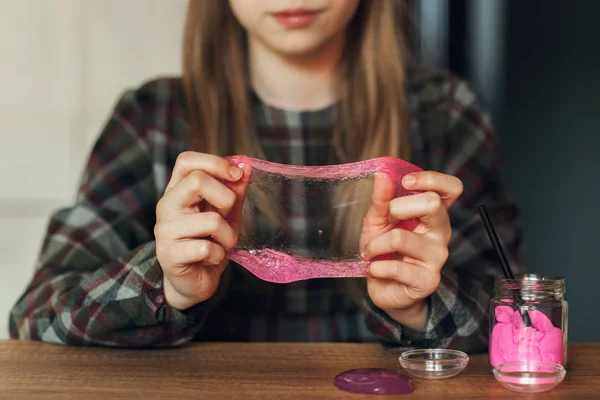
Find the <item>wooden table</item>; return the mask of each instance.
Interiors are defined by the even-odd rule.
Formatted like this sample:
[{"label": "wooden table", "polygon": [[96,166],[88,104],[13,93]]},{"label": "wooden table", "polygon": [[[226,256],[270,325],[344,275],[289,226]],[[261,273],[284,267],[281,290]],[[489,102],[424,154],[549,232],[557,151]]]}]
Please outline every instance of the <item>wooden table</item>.
[{"label": "wooden table", "polygon": [[[213,398],[258,399],[276,398],[283,399],[324,399],[397,398],[393,396],[360,396],[338,391],[332,384],[333,378],[340,372],[354,368],[377,367],[394,368],[398,367],[397,354],[384,351],[377,345],[339,344],[194,344],[175,349],[149,350],[128,350],[93,348],[79,348],[20,341],[0,341],[0,398],[100,398],[104,399],[121,398],[206,399]],[[554,390],[536,395],[524,395],[508,391],[498,384],[489,370],[487,355],[474,355],[463,373],[454,378],[436,381],[415,379],[416,390],[412,395],[396,397],[410,399],[530,398],[559,399],[600,398],[600,344],[587,345],[572,345],[569,349],[568,373],[564,382]]]}]

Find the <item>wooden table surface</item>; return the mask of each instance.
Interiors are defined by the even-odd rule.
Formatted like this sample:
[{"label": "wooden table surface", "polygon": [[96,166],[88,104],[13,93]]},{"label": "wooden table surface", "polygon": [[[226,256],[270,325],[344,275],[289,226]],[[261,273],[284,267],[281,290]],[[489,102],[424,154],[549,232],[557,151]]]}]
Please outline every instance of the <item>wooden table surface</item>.
[{"label": "wooden table surface", "polygon": [[0,398],[99,398],[106,399],[119,398],[208,399],[212,398],[259,399],[277,398],[282,399],[330,399],[393,398],[420,399],[520,398],[567,399],[600,398],[600,344],[570,345],[566,379],[554,390],[536,395],[524,395],[508,391],[496,382],[489,369],[487,355],[474,355],[464,372],[456,377],[445,380],[432,381],[415,379],[415,393],[403,396],[360,396],[339,391],[332,385],[333,378],[339,373],[348,369],[372,367],[399,368],[396,353],[383,350],[377,345],[343,344],[244,344],[211,343],[205,344],[194,344],[174,349],[148,350],[133,350],[66,347],[35,342],[13,341],[0,341]]}]

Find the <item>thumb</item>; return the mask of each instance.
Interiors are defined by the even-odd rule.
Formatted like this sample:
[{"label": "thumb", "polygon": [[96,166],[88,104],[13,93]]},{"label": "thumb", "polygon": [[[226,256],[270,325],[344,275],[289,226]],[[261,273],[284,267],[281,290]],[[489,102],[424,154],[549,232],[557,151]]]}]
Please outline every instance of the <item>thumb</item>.
[{"label": "thumb", "polygon": [[396,196],[396,185],[388,175],[383,172],[377,172],[374,176],[373,190],[372,193],[371,204],[367,212],[363,221],[360,244],[361,251],[364,250],[364,246],[375,237],[380,235],[388,231],[392,228],[390,219],[389,204]]},{"label": "thumb", "polygon": [[395,198],[396,186],[386,174],[382,172],[375,173],[371,202],[371,205],[365,216],[365,224],[369,226],[386,226],[390,224],[389,203]]},{"label": "thumb", "polygon": [[234,231],[239,233],[241,227],[243,206],[246,196],[252,173],[252,166],[246,163],[237,165],[243,170],[243,176],[236,182],[229,185],[230,189],[236,194],[236,200],[230,214],[227,219]]}]

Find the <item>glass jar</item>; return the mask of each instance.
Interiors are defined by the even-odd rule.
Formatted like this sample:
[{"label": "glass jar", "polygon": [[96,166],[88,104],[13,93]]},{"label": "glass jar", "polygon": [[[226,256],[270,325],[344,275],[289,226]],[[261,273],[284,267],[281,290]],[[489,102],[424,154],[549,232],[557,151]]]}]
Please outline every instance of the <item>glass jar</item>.
[{"label": "glass jar", "polygon": [[565,279],[561,277],[553,277],[528,274],[517,276],[513,280],[497,277],[495,281],[495,295],[490,302],[490,333],[489,346],[490,364],[494,367],[503,363],[517,361],[536,361],[551,362],[565,366],[567,361],[568,311],[568,304],[565,298]]}]

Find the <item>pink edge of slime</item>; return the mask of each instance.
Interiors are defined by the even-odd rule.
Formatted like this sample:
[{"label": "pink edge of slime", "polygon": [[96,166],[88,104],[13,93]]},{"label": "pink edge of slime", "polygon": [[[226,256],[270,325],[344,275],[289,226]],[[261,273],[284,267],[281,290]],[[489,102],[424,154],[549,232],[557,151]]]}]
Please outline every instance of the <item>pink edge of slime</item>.
[{"label": "pink edge of slime", "polygon": [[236,155],[225,158],[235,164],[247,164],[256,169],[271,173],[300,177],[328,179],[341,179],[371,175],[376,172],[381,172],[385,173],[393,180],[397,182],[400,178],[408,173],[422,171],[419,167],[400,159],[391,157],[381,157],[352,163],[320,166],[300,166],[275,163],[244,156]]},{"label": "pink edge of slime", "polygon": [[[367,276],[368,268],[368,262],[359,259],[353,260],[333,261],[317,260],[305,257],[292,256],[288,254],[270,249],[264,249],[262,250],[234,250],[229,253],[229,258],[245,268],[260,279],[270,282],[277,283],[288,283],[303,280],[318,278],[350,278],[354,277],[358,278]],[[280,268],[281,265],[285,265],[285,268]]]}]

